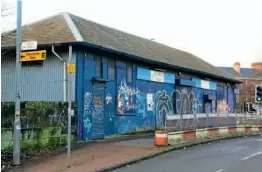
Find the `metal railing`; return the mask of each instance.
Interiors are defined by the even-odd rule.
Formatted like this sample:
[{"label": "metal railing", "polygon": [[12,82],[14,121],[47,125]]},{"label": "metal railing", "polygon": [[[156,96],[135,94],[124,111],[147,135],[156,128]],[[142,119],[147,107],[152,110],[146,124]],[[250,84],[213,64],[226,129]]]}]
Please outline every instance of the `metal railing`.
[{"label": "metal railing", "polygon": [[165,124],[164,129],[167,131],[177,131],[182,130],[197,129],[215,127],[226,127],[230,126],[247,125],[262,125],[262,116],[248,114],[226,113],[202,113],[198,114],[185,114],[181,115],[177,114],[167,115],[165,119]]}]

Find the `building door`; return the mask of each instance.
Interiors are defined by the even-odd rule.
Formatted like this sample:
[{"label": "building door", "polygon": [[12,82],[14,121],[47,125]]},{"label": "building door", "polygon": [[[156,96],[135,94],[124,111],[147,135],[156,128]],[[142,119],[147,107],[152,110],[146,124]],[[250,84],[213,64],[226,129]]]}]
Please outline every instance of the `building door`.
[{"label": "building door", "polygon": [[91,139],[103,139],[105,134],[104,127],[105,124],[104,119],[105,119],[104,114],[104,110],[105,92],[105,83],[95,82],[93,84],[93,90],[92,113],[92,126]]}]

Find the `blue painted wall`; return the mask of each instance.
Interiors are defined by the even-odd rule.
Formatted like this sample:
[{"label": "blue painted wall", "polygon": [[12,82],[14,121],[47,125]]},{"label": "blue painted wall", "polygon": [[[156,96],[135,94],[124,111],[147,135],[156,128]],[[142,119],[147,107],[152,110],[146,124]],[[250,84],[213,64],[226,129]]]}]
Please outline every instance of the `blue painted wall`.
[{"label": "blue painted wall", "polygon": [[[188,80],[182,85],[175,83],[175,72],[170,71],[166,72],[151,72],[150,66],[142,66],[135,63],[130,63],[130,61],[123,61],[118,58],[109,55],[105,57],[103,54],[101,63],[102,67],[101,79],[109,79],[104,82],[103,97],[104,104],[103,115],[104,115],[103,122],[104,136],[108,135],[129,133],[144,130],[152,130],[164,128],[166,115],[175,115],[210,112],[211,113],[217,113],[218,101],[223,100],[228,103],[229,109],[235,110],[235,97],[232,86],[228,86],[224,83],[212,81],[209,90],[201,88],[199,84],[194,87],[192,85],[193,78],[197,78],[197,76],[192,76],[184,74],[176,78]],[[81,140],[93,139],[94,126],[92,124],[94,116],[92,113],[94,108],[93,91],[94,93],[93,79],[96,75],[96,71],[95,54],[79,51],[76,56],[77,58],[76,89],[76,99],[78,107],[78,139]],[[108,76],[108,60],[115,62],[115,76],[110,78]],[[165,77],[158,82],[152,81],[152,75],[157,75]],[[129,65],[132,69],[132,74],[128,73]],[[127,76],[132,76],[131,81]],[[187,87],[186,83],[191,83]],[[96,55],[100,54],[97,51]]]}]

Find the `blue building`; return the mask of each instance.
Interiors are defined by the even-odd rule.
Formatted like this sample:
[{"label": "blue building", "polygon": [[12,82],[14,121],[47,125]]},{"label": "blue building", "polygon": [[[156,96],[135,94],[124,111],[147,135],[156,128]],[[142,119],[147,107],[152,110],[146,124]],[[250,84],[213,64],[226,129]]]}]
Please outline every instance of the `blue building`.
[{"label": "blue building", "polygon": [[[73,61],[76,65],[76,73],[74,73],[72,97],[78,108],[77,121],[77,135],[79,140],[102,138],[106,135],[120,134],[142,130],[151,130],[163,128],[166,116],[202,113],[224,113],[235,112],[236,106],[234,87],[240,81],[201,59],[189,53],[143,38],[113,29],[68,13],[62,13],[28,25],[23,26],[23,41],[37,40],[39,50],[47,50],[47,60],[22,63],[22,84],[21,96],[22,101],[50,101],[54,102],[67,101],[66,86],[65,64],[68,60],[68,47],[73,46]],[[2,78],[2,102],[10,102],[15,101],[15,30],[2,34]]]}]

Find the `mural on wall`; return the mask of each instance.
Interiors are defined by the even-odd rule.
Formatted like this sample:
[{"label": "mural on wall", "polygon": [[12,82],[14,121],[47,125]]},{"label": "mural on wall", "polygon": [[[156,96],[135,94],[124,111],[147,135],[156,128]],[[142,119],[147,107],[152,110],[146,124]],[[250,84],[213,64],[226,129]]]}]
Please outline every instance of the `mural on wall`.
[{"label": "mural on wall", "polygon": [[222,99],[224,100],[218,100],[217,108],[217,112],[220,113],[228,113],[229,111],[229,105],[228,105],[226,100]]},{"label": "mural on wall", "polygon": [[90,118],[91,112],[92,95],[90,92],[86,92],[84,95],[84,112],[83,116],[84,130],[86,130],[88,134],[91,130],[91,128],[92,124],[89,118]]},{"label": "mural on wall", "polygon": [[118,101],[117,110],[118,113],[124,115],[128,115],[130,113],[134,114],[134,111],[132,110],[135,110],[134,97],[135,94],[139,93],[139,91],[138,89],[134,89],[128,86],[127,85],[125,81],[121,81],[120,85],[118,89],[118,93],[117,100]]}]

